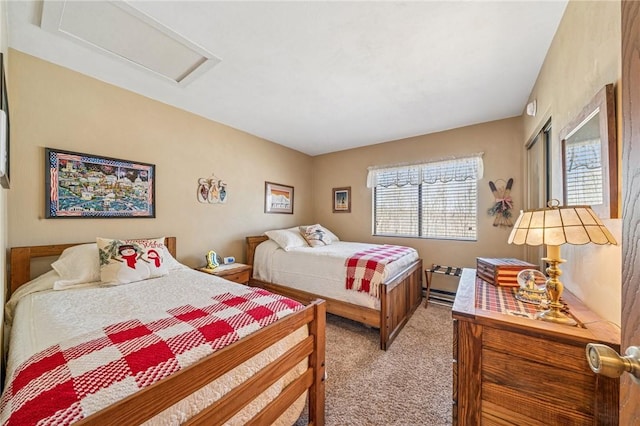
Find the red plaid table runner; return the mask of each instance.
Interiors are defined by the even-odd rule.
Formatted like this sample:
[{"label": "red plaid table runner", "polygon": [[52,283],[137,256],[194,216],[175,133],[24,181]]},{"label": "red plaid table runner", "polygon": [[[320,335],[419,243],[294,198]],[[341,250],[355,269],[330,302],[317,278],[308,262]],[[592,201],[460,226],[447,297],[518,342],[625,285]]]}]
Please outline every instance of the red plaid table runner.
[{"label": "red plaid table runner", "polygon": [[515,298],[515,293],[519,287],[502,287],[496,286],[486,283],[481,279],[477,277],[476,282],[476,307],[485,310],[526,317],[533,318],[536,312],[538,312],[537,305],[522,302]]},{"label": "red plaid table runner", "polygon": [[302,308],[298,302],[260,289],[248,289],[247,293],[240,296],[227,293],[213,297],[202,306],[180,306],[151,318],[137,318],[118,323],[53,346],[33,356],[18,367],[8,383],[0,402],[3,425],[28,425],[32,424],[67,425],[79,420],[171,374],[269,324]]},{"label": "red plaid table runner", "polygon": [[379,297],[379,284],[382,282],[386,265],[414,251],[414,249],[408,247],[391,245],[381,245],[357,253],[346,260],[345,264],[346,268],[346,288],[349,289],[368,293],[372,296]]}]

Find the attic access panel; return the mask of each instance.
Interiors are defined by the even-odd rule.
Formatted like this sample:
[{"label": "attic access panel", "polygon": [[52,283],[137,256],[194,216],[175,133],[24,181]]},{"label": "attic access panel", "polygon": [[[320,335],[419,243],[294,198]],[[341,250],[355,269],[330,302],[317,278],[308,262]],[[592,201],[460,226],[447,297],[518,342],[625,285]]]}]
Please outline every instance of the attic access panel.
[{"label": "attic access panel", "polygon": [[65,37],[92,49],[114,56],[123,61],[137,66],[182,86],[186,85],[221,61],[219,58],[147,15],[123,1],[108,2],[44,1],[40,28]]}]

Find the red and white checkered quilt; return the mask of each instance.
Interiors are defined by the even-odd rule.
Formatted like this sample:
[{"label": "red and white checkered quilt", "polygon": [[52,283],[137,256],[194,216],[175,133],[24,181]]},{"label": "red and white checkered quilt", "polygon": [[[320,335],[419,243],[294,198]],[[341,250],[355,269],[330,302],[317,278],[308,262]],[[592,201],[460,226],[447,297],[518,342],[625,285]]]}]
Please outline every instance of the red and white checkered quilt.
[{"label": "red and white checkered quilt", "polygon": [[414,251],[414,249],[408,247],[391,245],[381,245],[357,253],[350,257],[345,262],[346,270],[346,288],[349,289],[368,293],[372,296],[379,297],[379,285],[383,282],[385,269],[386,265]]},{"label": "red and white checkered quilt", "polygon": [[0,400],[2,425],[29,425],[34,424],[67,425],[79,420],[167,376],[281,318],[301,309],[303,305],[290,299],[261,290],[247,288],[248,292],[240,296],[227,293],[215,296],[200,306],[179,306],[155,317],[136,318],[118,323],[53,346],[31,357],[15,370]]}]

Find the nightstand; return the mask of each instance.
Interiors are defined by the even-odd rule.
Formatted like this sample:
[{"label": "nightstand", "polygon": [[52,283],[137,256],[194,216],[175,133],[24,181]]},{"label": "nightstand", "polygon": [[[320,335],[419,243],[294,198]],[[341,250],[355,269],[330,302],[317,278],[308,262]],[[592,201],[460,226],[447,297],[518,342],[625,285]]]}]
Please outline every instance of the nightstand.
[{"label": "nightstand", "polygon": [[252,267],[248,265],[239,263],[232,263],[234,264],[221,265],[213,269],[201,268],[197,268],[199,271],[213,275],[241,284],[248,285],[251,275]]}]

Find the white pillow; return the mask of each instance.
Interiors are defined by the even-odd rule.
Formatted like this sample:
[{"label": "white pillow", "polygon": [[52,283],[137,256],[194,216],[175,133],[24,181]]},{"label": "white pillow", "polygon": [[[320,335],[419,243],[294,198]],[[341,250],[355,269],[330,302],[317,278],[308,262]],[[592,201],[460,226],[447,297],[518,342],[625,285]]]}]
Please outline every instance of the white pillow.
[{"label": "white pillow", "polygon": [[51,265],[61,278],[54,282],[54,290],[60,290],[91,282],[100,281],[100,268],[97,243],[90,243],[75,246],[65,249],[58,259]]},{"label": "white pillow", "polygon": [[319,224],[314,225],[306,226],[300,226],[299,229],[300,233],[307,242],[309,246],[313,247],[317,247],[329,245],[332,242],[323,229]]},{"label": "white pillow", "polygon": [[307,246],[307,242],[305,240],[301,235],[297,227],[293,227],[295,228],[266,231],[265,235],[277,243],[280,247],[286,251],[289,251],[291,248]]},{"label": "white pillow", "polygon": [[164,262],[168,270],[171,271],[183,269],[190,269],[189,267],[177,261],[171,254],[166,246],[162,246],[164,247]]},{"label": "white pillow", "polygon": [[100,280],[105,284],[116,285],[129,283],[167,275],[169,271],[166,264],[164,238],[150,239],[133,239],[125,240],[97,238],[100,266]]},{"label": "white pillow", "polygon": [[328,229],[327,228],[322,226],[323,225],[319,225],[322,229],[326,235],[331,241],[332,242],[337,242],[341,240],[333,233]]}]

